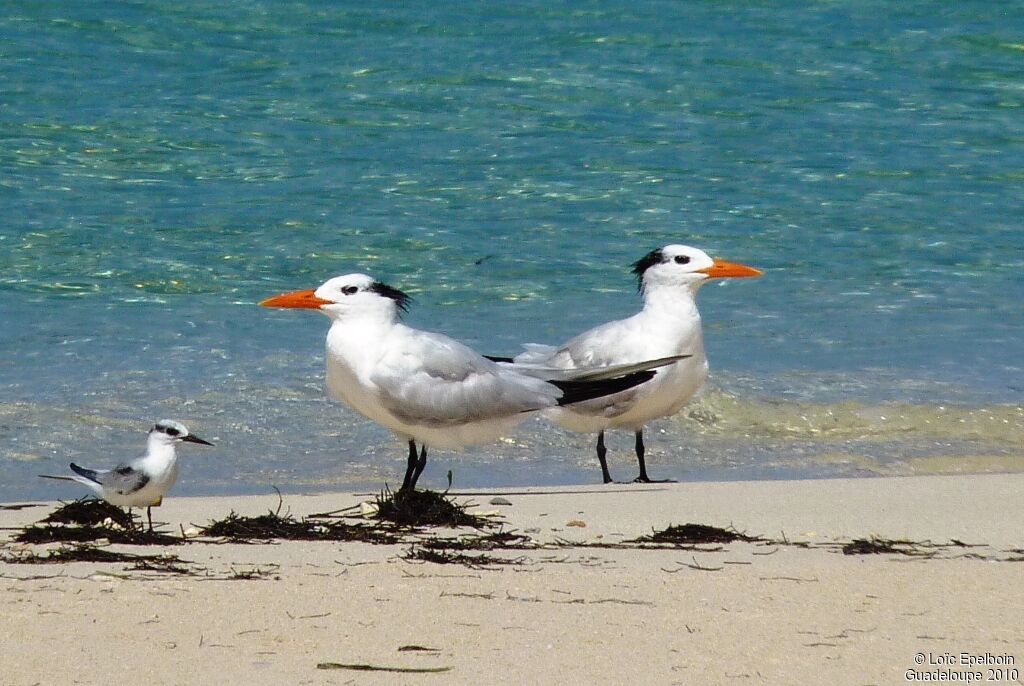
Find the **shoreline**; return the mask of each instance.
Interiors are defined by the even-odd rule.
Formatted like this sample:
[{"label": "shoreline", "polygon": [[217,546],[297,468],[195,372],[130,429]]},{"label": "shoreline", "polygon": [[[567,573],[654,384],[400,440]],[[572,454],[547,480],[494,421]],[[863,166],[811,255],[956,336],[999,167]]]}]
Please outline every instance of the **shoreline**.
[{"label": "shoreline", "polygon": [[[8,618],[0,632],[5,684],[102,683],[129,672],[151,684],[210,683],[481,683],[674,683],[903,683],[909,670],[966,672],[979,666],[915,664],[915,655],[1007,655],[1024,664],[1024,631],[1017,616],[1024,597],[1018,580],[1024,559],[1024,474],[753,482],[714,482],[455,491],[455,500],[475,502],[472,512],[500,513],[500,530],[529,536],[530,548],[487,551],[494,564],[441,564],[421,561],[408,554],[428,541],[480,535],[472,530],[430,530],[397,544],[302,541],[244,544],[194,540],[179,546],[107,546],[111,550],[177,555],[192,575],[130,570],[122,563],[0,564],[0,600]],[[170,498],[153,514],[170,534],[234,513],[254,517],[278,508],[278,495]],[[635,538],[687,522],[731,529],[766,540],[682,547],[638,545]],[[283,496],[282,510],[298,517],[349,507],[367,499],[351,492]],[[916,553],[844,555],[841,544],[872,537],[917,545]],[[55,507],[50,504],[0,512],[4,532],[37,521]],[[4,542],[1,553],[54,548]],[[60,645],[64,659],[54,661],[52,645]]]}]

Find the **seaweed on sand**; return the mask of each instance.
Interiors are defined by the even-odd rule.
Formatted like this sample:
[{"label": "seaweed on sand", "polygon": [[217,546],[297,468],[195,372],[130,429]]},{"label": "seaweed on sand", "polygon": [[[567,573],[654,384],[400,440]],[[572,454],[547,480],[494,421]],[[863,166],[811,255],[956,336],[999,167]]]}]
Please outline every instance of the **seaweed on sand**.
[{"label": "seaweed on sand", "polygon": [[736,530],[731,527],[727,529],[706,525],[688,523],[684,525],[674,525],[648,535],[636,538],[628,543],[644,543],[679,546],[692,546],[696,545],[728,543],[739,541],[746,542],[760,542],[765,540],[755,536],[749,536]]},{"label": "seaweed on sand", "polygon": [[55,543],[84,543],[105,540],[111,543],[134,545],[177,545],[184,542],[184,538],[137,529],[124,529],[107,526],[69,526],[49,524],[45,525],[31,525],[26,527],[14,538],[15,542],[36,544]]},{"label": "seaweed on sand", "polygon": [[123,528],[130,529],[136,526],[133,518],[123,509],[105,501],[93,498],[85,498],[65,503],[40,521],[43,523],[58,524],[74,524],[82,526],[98,526],[109,520]]},{"label": "seaweed on sand", "polygon": [[357,541],[388,544],[397,542],[397,538],[392,534],[371,526],[347,524],[342,522],[323,522],[306,519],[297,519],[289,514],[282,516],[277,511],[254,517],[241,516],[232,511],[228,516],[221,520],[214,521],[202,529],[202,534],[209,537],[224,538],[235,543],[245,543],[254,541],[277,540],[334,541]]},{"label": "seaweed on sand", "polygon": [[507,558],[497,557],[485,554],[473,555],[457,552],[452,552],[443,548],[433,546],[413,545],[401,558],[406,560],[439,564],[456,564],[474,568],[479,568],[498,565],[518,565],[523,564],[525,558]]},{"label": "seaweed on sand", "polygon": [[499,531],[479,536],[464,536],[457,538],[432,538],[417,542],[403,555],[403,559],[440,564],[459,564],[471,567],[481,567],[495,565],[520,565],[525,561],[525,557],[509,558],[497,557],[485,554],[475,555],[466,554],[470,551],[522,550],[535,548],[528,536],[507,532]]},{"label": "seaweed on sand", "polygon": [[936,551],[924,550],[920,549],[921,544],[910,541],[885,539],[873,536],[867,539],[855,539],[842,546],[842,552],[846,555],[882,554],[897,554],[909,556],[930,556],[935,555]]},{"label": "seaweed on sand", "polygon": [[440,538],[424,540],[418,544],[424,548],[434,550],[459,551],[527,550],[537,548],[528,536],[511,532],[499,531],[477,536],[465,536],[453,539],[449,538]]},{"label": "seaweed on sand", "polygon": [[108,550],[91,546],[65,546],[41,555],[31,551],[22,551],[3,556],[2,562],[14,564],[63,564],[75,562],[114,563],[128,562],[135,563],[134,569],[186,574],[191,572],[177,565],[183,562],[177,556],[139,555]]},{"label": "seaweed on sand", "polygon": [[396,492],[386,490],[376,497],[377,518],[404,527],[438,526],[443,527],[471,527],[479,529],[486,527],[489,523],[485,518],[470,514],[467,510],[469,505],[457,503],[444,493],[428,490],[416,490],[404,489]]},{"label": "seaweed on sand", "polygon": [[123,509],[98,499],[81,499],[64,504],[35,524],[24,527],[14,538],[16,542],[37,544],[54,543],[83,543],[104,540],[114,543],[136,545],[175,545],[183,542],[183,538],[146,530],[137,525],[132,517]]}]

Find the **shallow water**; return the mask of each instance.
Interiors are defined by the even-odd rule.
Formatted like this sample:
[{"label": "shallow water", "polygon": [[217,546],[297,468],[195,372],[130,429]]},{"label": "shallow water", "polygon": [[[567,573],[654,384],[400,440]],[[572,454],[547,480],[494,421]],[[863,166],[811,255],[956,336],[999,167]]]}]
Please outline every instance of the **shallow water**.
[{"label": "shallow water", "polygon": [[[334,274],[364,270],[416,296],[409,323],[453,334],[486,352],[511,354],[524,341],[555,342],[638,306],[629,264],[653,247],[680,241],[766,270],[762,279],[709,285],[700,293],[713,380],[695,415],[655,423],[650,436],[652,471],[684,479],[765,478],[1021,469],[1022,395],[1024,156],[1024,8],[984,3],[619,3],[446,7],[414,2],[399,9],[348,9],[324,3],[179,3],[174,1],[64,7],[16,1],[0,20],[0,201],[0,499],[70,496],[33,475],[64,470],[69,459],[99,465],[140,452],[144,432],[157,417],[179,417],[218,447],[189,450],[177,494],[375,486],[400,474],[404,451],[387,433],[323,398],[323,317],[257,309],[254,302],[280,291],[314,286]],[[440,485],[451,467],[458,486],[594,481],[591,437],[567,435],[531,421],[506,444],[438,455],[423,478]],[[632,477],[629,437],[610,438],[616,476]]]}]

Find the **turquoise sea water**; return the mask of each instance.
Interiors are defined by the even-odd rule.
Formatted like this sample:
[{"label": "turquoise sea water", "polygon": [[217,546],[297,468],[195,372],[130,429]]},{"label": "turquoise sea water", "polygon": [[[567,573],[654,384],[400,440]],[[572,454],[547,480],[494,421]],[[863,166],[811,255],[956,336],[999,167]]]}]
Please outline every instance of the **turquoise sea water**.
[{"label": "turquoise sea water", "polygon": [[[705,286],[700,297],[713,376],[706,397],[681,416],[651,425],[651,474],[681,479],[760,478],[1022,469],[1024,364],[1024,6],[1010,2],[762,2],[412,3],[376,8],[325,2],[146,2],[57,4],[14,0],[0,21],[0,500],[75,495],[34,475],[63,471],[69,459],[100,466],[141,451],[145,430],[159,417],[179,418],[219,446],[187,451],[177,494],[378,486],[401,475],[405,453],[389,434],[323,397],[322,347],[327,321],[311,313],[263,311],[253,303],[280,291],[311,287],[336,274],[363,270],[416,296],[409,323],[455,335],[483,351],[508,355],[526,341],[553,343],[639,306],[628,265],[652,248],[675,241],[766,270],[764,278]],[[595,482],[591,437],[569,435],[532,420],[504,443],[434,456],[423,483],[442,485],[450,468],[459,487]],[[630,436],[610,437],[613,474],[633,477]]]}]

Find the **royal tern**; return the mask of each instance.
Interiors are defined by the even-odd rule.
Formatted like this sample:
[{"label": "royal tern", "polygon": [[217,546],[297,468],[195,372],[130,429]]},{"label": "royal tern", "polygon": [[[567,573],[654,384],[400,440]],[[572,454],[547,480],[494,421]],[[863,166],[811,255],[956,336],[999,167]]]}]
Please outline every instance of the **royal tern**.
[{"label": "royal tern", "polygon": [[71,463],[70,467],[75,476],[39,475],[44,478],[79,482],[88,487],[98,496],[113,505],[124,507],[146,507],[150,530],[152,531],[151,507],[161,505],[164,494],[176,483],[178,472],[175,444],[182,442],[189,442],[212,446],[213,444],[192,434],[184,424],[171,420],[159,420],[149,432],[146,455],[121,464],[111,470],[94,470]]},{"label": "royal tern", "polygon": [[668,245],[652,251],[632,265],[643,300],[643,310],[629,318],[609,322],[584,332],[559,347],[531,344],[524,346],[527,351],[514,358],[514,366],[537,365],[570,369],[598,365],[618,365],[651,358],[690,353],[688,358],[660,369],[650,381],[617,394],[546,411],[544,415],[562,427],[574,432],[598,434],[596,450],[605,484],[612,481],[607,465],[604,431],[613,428],[626,428],[635,432],[635,450],[639,466],[638,482],[650,482],[644,456],[643,427],[651,420],[676,414],[704,384],[708,370],[696,297],[698,289],[710,279],[760,276],[761,272],[754,268],[713,259],[699,249],[681,245]]},{"label": "royal tern", "polygon": [[598,370],[545,370],[534,367],[523,371],[497,364],[447,336],[412,328],[400,322],[400,315],[407,309],[410,299],[405,293],[366,275],[357,273],[332,278],[316,289],[282,294],[260,302],[265,307],[309,309],[318,310],[332,320],[326,341],[326,385],[331,396],[348,404],[352,409],[387,428],[408,444],[407,468],[400,491],[413,490],[426,462],[427,448],[455,448],[493,441],[527,418],[531,412],[619,392],[654,377],[651,368],[675,362],[678,357]]}]

